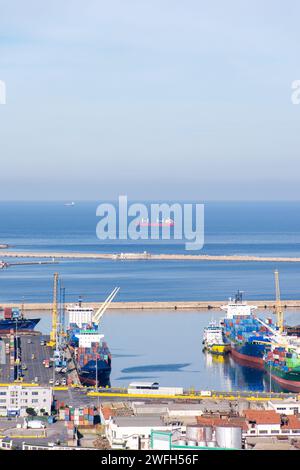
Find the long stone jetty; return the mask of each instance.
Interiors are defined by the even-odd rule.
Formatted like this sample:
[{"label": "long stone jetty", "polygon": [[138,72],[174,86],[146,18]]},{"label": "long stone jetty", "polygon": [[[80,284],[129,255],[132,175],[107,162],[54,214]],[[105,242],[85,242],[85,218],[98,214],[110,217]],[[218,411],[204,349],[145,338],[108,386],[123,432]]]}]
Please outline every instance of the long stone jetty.
[{"label": "long stone jetty", "polygon": [[[126,311],[147,310],[159,311],[164,310],[193,310],[200,311],[212,309],[219,310],[222,305],[227,304],[228,300],[220,301],[211,301],[207,300],[205,301],[134,301],[112,302],[108,308],[110,310],[122,310]],[[2,302],[1,307],[18,307],[23,309],[26,311],[48,311],[52,309],[52,303],[23,303],[25,304],[17,303],[8,303]],[[275,300],[249,300],[248,304],[256,305],[260,310],[265,309],[275,309]],[[300,300],[282,300],[282,304],[283,308],[294,309],[300,309]],[[101,302],[86,302],[81,305],[91,307],[96,309],[101,306]]]},{"label": "long stone jetty", "polygon": [[29,258],[62,259],[87,259],[100,260],[104,259],[121,260],[162,260],[214,261],[250,262],[296,263],[300,263],[300,257],[270,257],[262,256],[240,255],[216,255],[194,254],[154,254],[146,252],[138,253],[94,253],[72,252],[55,252],[7,251],[2,251],[1,249],[0,256],[3,258]]}]

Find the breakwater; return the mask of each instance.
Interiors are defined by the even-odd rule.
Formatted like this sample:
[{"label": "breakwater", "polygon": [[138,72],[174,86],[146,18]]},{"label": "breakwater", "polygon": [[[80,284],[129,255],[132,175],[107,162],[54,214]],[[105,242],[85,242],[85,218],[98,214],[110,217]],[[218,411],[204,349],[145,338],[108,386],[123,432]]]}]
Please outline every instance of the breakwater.
[{"label": "breakwater", "polygon": [[138,253],[93,253],[71,252],[35,252],[28,251],[24,252],[14,251],[1,251],[0,255],[3,258],[36,258],[53,259],[57,260],[62,259],[80,259],[85,260],[90,259],[95,260],[99,259],[124,260],[158,260],[165,261],[163,260],[214,261],[259,262],[268,262],[279,263],[283,262],[288,263],[300,263],[300,257],[276,257],[241,255],[227,255],[183,254],[154,254],[146,252]]},{"label": "breakwater", "polygon": [[[193,310],[206,311],[210,309],[219,310],[222,305],[227,304],[227,301],[139,301],[126,302],[114,302],[109,306],[108,310],[152,310],[156,311],[165,310]],[[22,304],[14,303],[15,304],[2,302],[1,307],[18,307],[23,309],[26,311],[42,311],[44,310],[49,311],[52,307],[52,303],[26,303]],[[254,304],[261,310],[266,309],[275,310],[275,300],[260,300],[258,301],[254,300],[247,303]],[[282,300],[282,307],[286,309],[300,309],[300,300]],[[85,302],[81,305],[95,308],[96,309],[101,306],[101,302]]]}]

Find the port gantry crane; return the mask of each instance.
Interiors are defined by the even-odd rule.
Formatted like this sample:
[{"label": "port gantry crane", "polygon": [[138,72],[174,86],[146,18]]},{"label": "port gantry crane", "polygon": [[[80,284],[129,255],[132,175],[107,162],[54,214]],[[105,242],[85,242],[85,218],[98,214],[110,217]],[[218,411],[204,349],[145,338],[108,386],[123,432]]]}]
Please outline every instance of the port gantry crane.
[{"label": "port gantry crane", "polygon": [[[50,340],[48,343],[49,347],[55,348],[61,344],[61,340],[60,336],[65,334],[63,330],[62,331],[61,318],[58,322],[58,305],[57,301],[58,287],[58,273],[55,273],[54,276],[53,298],[52,315],[52,328],[50,334]],[[92,318],[93,324],[99,325],[102,318],[105,312],[121,288],[116,286],[113,290],[101,305]]]},{"label": "port gantry crane", "polygon": [[279,330],[279,333],[282,334],[284,330],[284,318],[282,306],[281,301],[280,293],[279,276],[278,270],[275,270],[274,275],[275,275],[275,279],[276,299],[276,306],[277,322]]},{"label": "port gantry crane", "polygon": [[50,334],[50,340],[47,345],[54,348],[56,346],[57,338],[58,314],[57,301],[58,281],[58,273],[55,273],[54,276],[53,295],[52,316],[52,328]]}]

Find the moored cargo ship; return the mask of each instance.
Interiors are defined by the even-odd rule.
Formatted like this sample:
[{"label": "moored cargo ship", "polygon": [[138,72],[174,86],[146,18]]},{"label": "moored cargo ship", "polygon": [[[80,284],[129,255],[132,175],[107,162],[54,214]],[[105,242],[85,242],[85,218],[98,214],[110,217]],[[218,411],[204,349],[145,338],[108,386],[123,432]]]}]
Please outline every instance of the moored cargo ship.
[{"label": "moored cargo ship", "polygon": [[[224,335],[226,340],[230,345],[232,356],[237,358],[247,364],[262,368],[264,367],[264,355],[270,344],[272,333],[260,320],[253,315],[252,311],[258,307],[248,304],[242,300],[242,294],[239,290],[235,297],[234,301],[230,300],[228,304],[221,307],[227,314],[224,320]],[[268,320],[269,324],[273,321]]]},{"label": "moored cargo ship", "polygon": [[264,359],[264,368],[265,370],[275,382],[279,383],[283,389],[294,392],[300,392],[300,355],[294,347],[285,346],[281,346],[274,344],[270,351],[266,352]]},{"label": "moored cargo ship", "polygon": [[32,331],[39,322],[41,318],[35,318],[31,319],[25,318],[23,314],[21,313],[19,308],[10,308],[6,307],[0,309],[0,313],[3,312],[4,318],[0,318],[0,334],[8,334],[11,330],[16,331],[20,333],[25,332]]},{"label": "moored cargo ship", "polygon": [[78,372],[81,383],[88,386],[106,387],[110,387],[111,359],[111,355],[108,347],[100,330],[100,321],[106,309],[118,292],[120,288],[115,288],[96,313],[92,307],[83,307],[81,299],[76,305],[72,305],[67,308],[69,319],[68,337],[69,343],[74,349]]}]

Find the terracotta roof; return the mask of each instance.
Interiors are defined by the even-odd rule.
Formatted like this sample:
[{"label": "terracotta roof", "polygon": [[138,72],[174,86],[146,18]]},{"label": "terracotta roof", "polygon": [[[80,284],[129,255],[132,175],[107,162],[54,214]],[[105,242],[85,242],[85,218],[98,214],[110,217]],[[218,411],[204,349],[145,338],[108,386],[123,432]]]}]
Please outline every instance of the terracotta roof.
[{"label": "terracotta roof", "polygon": [[278,414],[273,410],[244,410],[244,415],[247,421],[252,421],[257,423],[255,424],[279,424],[281,423],[281,419],[279,414]]},{"label": "terracotta roof", "polygon": [[107,420],[111,417],[116,415],[116,410],[108,406],[103,406],[102,404],[101,408],[102,414],[105,420]]},{"label": "terracotta roof", "polygon": [[286,417],[288,418],[287,424],[283,425],[282,428],[283,429],[299,429],[300,431],[300,422],[299,418],[295,415],[290,415]]},{"label": "terracotta roof", "polygon": [[212,426],[238,427],[242,428],[246,432],[248,428],[245,418],[230,417],[222,418],[224,419],[217,417],[206,417],[198,416],[196,417],[197,421],[197,424],[201,425]]}]

